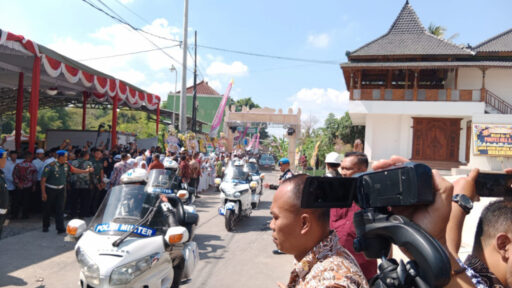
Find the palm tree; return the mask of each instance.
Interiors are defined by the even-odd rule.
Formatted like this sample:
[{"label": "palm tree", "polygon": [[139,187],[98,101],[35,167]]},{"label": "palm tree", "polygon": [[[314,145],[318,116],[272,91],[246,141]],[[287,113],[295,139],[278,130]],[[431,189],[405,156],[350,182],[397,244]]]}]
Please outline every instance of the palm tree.
[{"label": "palm tree", "polygon": [[[441,39],[444,39],[446,28],[440,25],[436,25],[432,23],[431,22],[427,29],[429,33]],[[446,40],[450,42],[451,42],[460,35],[458,34],[460,33],[456,33],[452,35],[447,39]]]}]

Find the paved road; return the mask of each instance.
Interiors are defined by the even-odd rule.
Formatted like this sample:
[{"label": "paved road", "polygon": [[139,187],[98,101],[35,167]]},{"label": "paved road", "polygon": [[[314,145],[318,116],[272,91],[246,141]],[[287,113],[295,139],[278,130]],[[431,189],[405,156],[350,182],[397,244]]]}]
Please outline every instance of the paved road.
[{"label": "paved road", "polygon": [[[194,273],[192,280],[182,286],[185,287],[276,287],[276,281],[286,282],[293,263],[293,258],[289,255],[274,255],[270,252],[275,248],[271,236],[271,232],[268,226],[270,219],[269,209],[274,191],[265,191],[259,208],[248,218],[242,220],[233,233],[225,230],[223,217],[216,215],[219,204],[218,193],[211,191],[202,195],[202,199],[197,199],[196,204],[200,217],[200,222],[195,238],[200,250],[200,262]],[[64,287],[79,287],[78,280],[79,268],[73,252],[74,243],[64,242],[63,237],[50,229],[50,233],[43,233],[33,224],[27,232],[0,240],[0,287]],[[277,182],[278,172],[267,173],[266,181],[270,183]]]}]

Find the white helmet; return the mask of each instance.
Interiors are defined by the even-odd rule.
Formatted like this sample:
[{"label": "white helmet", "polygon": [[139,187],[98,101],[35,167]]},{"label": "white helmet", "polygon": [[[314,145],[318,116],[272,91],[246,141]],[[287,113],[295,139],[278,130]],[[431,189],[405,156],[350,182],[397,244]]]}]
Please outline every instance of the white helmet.
[{"label": "white helmet", "polygon": [[256,159],[255,158],[251,158],[249,161],[249,163],[257,163]]},{"label": "white helmet", "polygon": [[331,152],[327,154],[325,159],[325,163],[340,164],[342,160],[342,159],[341,155],[336,152]]},{"label": "white helmet", "polygon": [[133,168],[124,173],[121,177],[120,180],[122,184],[136,183],[141,182],[147,181],[147,172],[145,169],[139,168]]},{"label": "white helmet", "polygon": [[167,169],[174,169],[172,170],[178,169],[179,166],[178,163],[170,158],[168,158],[166,157],[163,162],[164,168]]}]

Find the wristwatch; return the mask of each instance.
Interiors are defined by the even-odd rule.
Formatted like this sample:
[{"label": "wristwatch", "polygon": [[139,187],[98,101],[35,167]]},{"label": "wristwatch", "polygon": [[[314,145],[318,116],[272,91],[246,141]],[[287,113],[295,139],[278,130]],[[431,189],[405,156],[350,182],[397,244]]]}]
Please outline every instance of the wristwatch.
[{"label": "wristwatch", "polygon": [[468,215],[473,207],[473,203],[471,199],[467,196],[464,194],[454,194],[452,198],[452,201],[458,204],[466,213]]}]

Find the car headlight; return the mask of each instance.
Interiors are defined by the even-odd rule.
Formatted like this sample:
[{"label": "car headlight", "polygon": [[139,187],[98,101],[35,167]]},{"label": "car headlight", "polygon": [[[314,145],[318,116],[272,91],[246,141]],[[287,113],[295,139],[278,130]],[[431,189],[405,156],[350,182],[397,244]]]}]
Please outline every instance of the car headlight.
[{"label": "car headlight", "polygon": [[251,181],[253,182],[250,182],[250,188],[252,189],[256,189],[258,185],[259,184],[255,181]]},{"label": "car headlight", "polygon": [[88,283],[93,284],[91,285],[96,286],[100,284],[100,273],[98,265],[93,262],[85,253],[80,247],[77,247],[75,253],[77,260],[81,266],[81,269]]},{"label": "car headlight", "polygon": [[123,285],[127,284],[135,278],[151,268],[152,263],[155,259],[159,259],[159,253],[156,253],[128,263],[113,270],[110,277],[110,285]]}]

